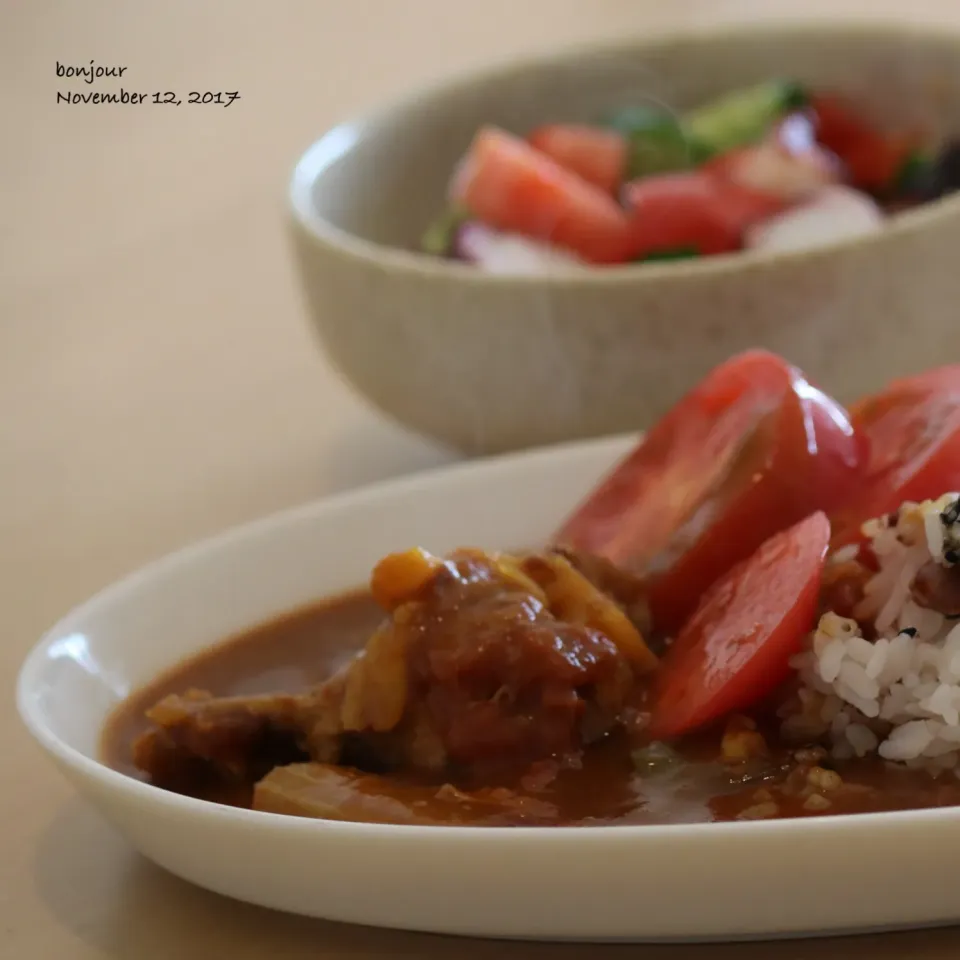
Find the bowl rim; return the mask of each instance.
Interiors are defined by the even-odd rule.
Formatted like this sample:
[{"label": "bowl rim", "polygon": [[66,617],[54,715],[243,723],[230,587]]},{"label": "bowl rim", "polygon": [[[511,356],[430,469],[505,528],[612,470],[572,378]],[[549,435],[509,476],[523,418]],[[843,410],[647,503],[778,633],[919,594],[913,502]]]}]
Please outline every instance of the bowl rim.
[{"label": "bowl rim", "polygon": [[802,36],[809,42],[828,35],[870,40],[955,46],[960,57],[960,29],[948,24],[898,20],[894,18],[863,19],[849,16],[842,18],[807,17],[674,28],[621,40],[602,39],[507,57],[467,71],[452,73],[406,92],[373,109],[332,126],[300,154],[286,187],[288,215],[299,231],[331,253],[343,256],[360,266],[379,268],[422,279],[501,287],[555,285],[559,287],[602,286],[632,284],[641,279],[671,281],[724,276],[739,270],[759,270],[780,265],[829,259],[840,251],[874,247],[922,232],[925,228],[960,213],[960,192],[897,213],[877,232],[832,240],[810,248],[784,251],[744,250],[690,260],[607,265],[541,275],[484,273],[473,266],[421,252],[367,240],[337,225],[317,212],[312,198],[317,184],[336,161],[347,154],[367,131],[374,129],[390,116],[437,97],[468,90],[485,81],[505,78],[584,58],[620,55],[672,46],[710,46],[746,36],[755,40]]},{"label": "bowl rim", "polygon": [[[186,565],[218,562],[218,556],[241,543],[283,536],[283,531],[308,518],[357,509],[382,496],[445,485],[465,473],[483,472],[494,478],[537,462],[547,465],[585,456],[613,461],[637,442],[637,434],[630,433],[581,441],[571,441],[535,450],[503,454],[476,461],[460,462],[401,477],[390,478],[284,509],[203,538],[154,560],[121,577],[63,615],[28,651],[17,674],[16,709],[27,732],[61,769],[88,784],[97,784],[99,796],[121,796],[138,805],[144,813],[163,811],[165,815],[282,833],[287,837],[319,838],[332,832],[358,837],[385,838],[415,845],[427,840],[478,844],[507,841],[518,836],[528,843],[574,846],[587,843],[660,842],[714,839],[718,843],[759,833],[812,833],[894,831],[907,824],[921,822],[960,822],[960,806],[762,821],[709,822],[562,827],[514,826],[510,827],[405,825],[313,819],[231,807],[166,791],[108,766],[96,756],[70,745],[49,725],[34,699],[49,648],[81,621],[114,604],[118,600],[148,589],[153,580]],[[103,724],[96,731],[98,743]]]}]

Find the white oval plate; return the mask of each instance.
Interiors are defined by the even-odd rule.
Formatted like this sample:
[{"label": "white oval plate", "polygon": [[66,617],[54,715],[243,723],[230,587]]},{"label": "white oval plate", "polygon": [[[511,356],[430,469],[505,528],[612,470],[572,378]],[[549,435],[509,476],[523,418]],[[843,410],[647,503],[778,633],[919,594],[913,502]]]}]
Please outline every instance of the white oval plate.
[{"label": "white oval plate", "polygon": [[218,893],[271,908],[354,923],[454,934],[517,938],[601,940],[689,940],[797,936],[960,921],[960,808],[802,820],[604,828],[422,828],[316,821],[234,809],[169,794],[114,772],[96,761],[98,735],[107,713],[118,701],[162,670],[225,636],[305,603],[365,582],[372,564],[385,552],[418,544],[440,552],[462,545],[505,547],[541,542],[633,440],[620,437],[472,463],[367,488],[263,520],[168,557],[115,585],[66,617],[31,652],[19,676],[18,705],[27,727],[64,773],[142,853],[173,873]]}]

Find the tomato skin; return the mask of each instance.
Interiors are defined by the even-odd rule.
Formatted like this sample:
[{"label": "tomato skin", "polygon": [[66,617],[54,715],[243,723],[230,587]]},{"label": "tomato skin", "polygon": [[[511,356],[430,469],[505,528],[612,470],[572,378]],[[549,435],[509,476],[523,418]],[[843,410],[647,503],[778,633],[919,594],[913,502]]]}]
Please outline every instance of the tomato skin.
[{"label": "tomato skin", "polygon": [[865,447],[840,406],[796,374],[777,411],[760,423],[755,435],[766,451],[752,461],[753,471],[750,482],[728,498],[723,514],[716,519],[709,533],[652,583],[650,602],[655,622],[663,629],[674,633],[685,622],[698,595],[689,597],[689,583],[709,585],[734,563],[746,556],[767,537],[787,527],[814,509],[831,510],[848,502],[855,493],[860,471],[866,456]]},{"label": "tomato skin", "polygon": [[886,135],[875,128],[839,97],[828,95],[812,97],[811,110],[816,123],[817,141],[837,155],[847,165],[852,183],[860,189],[875,194],[884,194],[892,190],[915,148],[914,137]]},{"label": "tomato skin", "polygon": [[790,658],[798,652],[816,617],[820,581],[825,563],[831,528],[825,515],[819,511],[765,541],[752,555],[730,570],[707,591],[696,610],[660,663],[654,694],[649,734],[652,739],[670,739],[734,712],[748,710],[775,690],[790,674]]},{"label": "tomato skin", "polygon": [[527,140],[532,146],[578,176],[612,195],[622,183],[627,161],[627,141],[620,133],[602,128],[575,124],[556,124],[541,126],[528,135]]},{"label": "tomato skin", "polygon": [[892,512],[906,500],[918,501],[937,498],[947,492],[960,489],[960,365],[950,365],[894,381],[881,392],[858,401],[850,410],[852,422],[870,450],[855,500],[831,517],[834,528],[834,548],[861,540],[860,526],[867,520]]},{"label": "tomato skin", "polygon": [[756,349],[737,356],[718,367],[649,430],[643,441],[602,481],[561,527],[554,539],[561,545],[602,557],[649,579],[651,608],[657,630],[672,635],[682,626],[704,591],[734,564],[748,557],[764,540],[815,510],[839,508],[852,494],[865,453],[842,408],[808,383],[799,371],[777,356]]},{"label": "tomato skin", "polygon": [[613,199],[520,139],[494,127],[485,127],[478,132],[469,151],[454,175],[450,188],[450,200],[466,208],[476,217],[491,227],[520,234],[567,249],[594,263],[619,263],[628,259],[629,225],[626,215]]},{"label": "tomato skin", "polygon": [[914,150],[911,140],[905,137],[892,137],[885,139],[878,138],[875,142],[860,144],[850,148],[845,158],[852,182],[858,185],[862,190],[877,195],[887,194],[894,189]]},{"label": "tomato skin", "polygon": [[638,259],[659,251],[691,247],[703,256],[740,250],[746,228],[782,209],[781,200],[713,175],[703,170],[646,177],[626,184],[622,190],[624,202],[631,214],[632,238],[631,259]]},{"label": "tomato skin", "polygon": [[960,364],[950,364],[927,370],[921,373],[894,379],[881,392],[860,399],[850,407],[851,415],[862,416],[867,407],[889,398],[905,394],[916,395],[934,392],[950,395],[960,394]]},{"label": "tomato skin", "polygon": [[850,106],[835,95],[825,94],[818,94],[811,97],[810,104],[810,111],[815,123],[817,141],[842,158],[852,146],[873,138],[875,132]]}]

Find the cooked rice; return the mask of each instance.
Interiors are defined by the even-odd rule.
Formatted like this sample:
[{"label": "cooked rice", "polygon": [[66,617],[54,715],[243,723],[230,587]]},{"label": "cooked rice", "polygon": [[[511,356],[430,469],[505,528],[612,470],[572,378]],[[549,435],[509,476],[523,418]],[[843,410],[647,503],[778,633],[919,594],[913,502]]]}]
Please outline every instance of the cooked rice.
[{"label": "cooked rice", "polygon": [[[784,735],[797,740],[821,740],[829,745],[836,760],[877,753],[883,758],[938,772],[952,770],[960,777],[960,621],[919,605],[912,592],[916,575],[932,561],[948,569],[956,564],[960,550],[960,495],[953,493],[925,503],[905,503],[895,514],[868,522],[863,527],[880,567],[864,586],[864,598],[850,620],[831,611],[822,615],[805,651],[792,660],[801,682],[796,700],[781,711]],[[831,562],[850,562],[852,553],[847,547],[831,557]],[[876,640],[866,640],[860,625],[873,623]]]}]

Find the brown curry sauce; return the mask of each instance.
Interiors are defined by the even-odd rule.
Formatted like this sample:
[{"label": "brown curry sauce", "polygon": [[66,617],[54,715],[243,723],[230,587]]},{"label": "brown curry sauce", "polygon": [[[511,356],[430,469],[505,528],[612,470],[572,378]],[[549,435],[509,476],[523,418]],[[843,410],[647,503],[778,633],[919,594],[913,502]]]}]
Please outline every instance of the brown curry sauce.
[{"label": "brown curry sauce", "polygon": [[[803,759],[785,748],[772,749],[766,756],[737,764],[719,760],[719,730],[685,741],[665,757],[637,750],[617,733],[587,748],[580,766],[564,770],[545,786],[517,784],[511,788],[523,799],[528,796],[534,813],[518,821],[540,825],[601,825],[688,822],[872,812],[960,804],[960,784],[954,777],[933,778],[924,773],[893,766],[875,758],[844,762],[823,776],[823,761]],[[208,690],[217,696],[305,691],[328,676],[360,650],[384,615],[366,592],[357,591],[281,617],[221,643],[180,664],[125,700],[106,722],[100,753],[105,763],[129,776],[143,777],[132,761],[131,744],[151,726],[144,713],[164,696],[193,688]],[[418,777],[369,777],[356,773],[355,793],[361,802],[353,804],[345,819],[383,819],[376,812],[366,813],[365,800],[412,800],[422,813],[406,822],[485,825],[506,822],[450,787]],[[225,785],[198,782],[177,789],[202,800],[250,807],[254,782]]]}]

